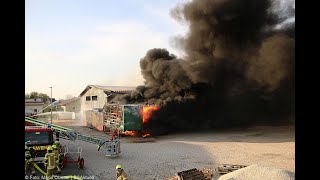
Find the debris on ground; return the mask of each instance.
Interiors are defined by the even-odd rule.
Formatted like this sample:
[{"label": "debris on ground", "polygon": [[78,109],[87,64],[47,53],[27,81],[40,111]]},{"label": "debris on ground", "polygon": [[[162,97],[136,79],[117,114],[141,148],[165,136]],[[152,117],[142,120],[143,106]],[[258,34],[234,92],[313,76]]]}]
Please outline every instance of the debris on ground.
[{"label": "debris on ground", "polygon": [[294,180],[295,178],[295,173],[288,171],[283,169],[270,167],[259,165],[253,165],[249,166],[227,174],[221,176],[218,180],[249,180],[247,179],[254,180],[262,180],[260,179],[267,180]]},{"label": "debris on ground", "polygon": [[237,165],[227,164],[223,164],[223,165],[216,168],[208,168],[198,169],[194,168],[176,173],[176,176],[168,178],[168,179],[165,180],[210,180],[217,179],[221,176],[228,173],[235,171],[242,168],[247,167],[244,165]]}]

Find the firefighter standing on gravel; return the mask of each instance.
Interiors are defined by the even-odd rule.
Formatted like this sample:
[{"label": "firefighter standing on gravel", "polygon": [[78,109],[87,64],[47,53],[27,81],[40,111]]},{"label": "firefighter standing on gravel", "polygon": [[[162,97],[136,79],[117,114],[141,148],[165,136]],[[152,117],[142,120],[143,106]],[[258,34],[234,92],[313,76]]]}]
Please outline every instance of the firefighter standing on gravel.
[{"label": "firefighter standing on gravel", "polygon": [[54,153],[53,154],[53,149],[50,145],[47,149],[47,153],[45,154],[44,163],[45,166],[47,170],[47,173],[46,180],[50,180],[49,179],[53,174],[54,169],[56,168],[56,157]]},{"label": "firefighter standing on gravel", "polygon": [[127,174],[126,174],[122,168],[122,165],[118,165],[116,166],[117,174],[117,180],[128,180]]},{"label": "firefighter standing on gravel", "polygon": [[62,167],[63,154],[63,150],[64,151],[62,146],[61,143],[60,143],[58,138],[57,138],[53,145],[56,145],[57,149],[59,153],[59,167]]},{"label": "firefighter standing on gravel", "polygon": [[60,164],[60,155],[59,150],[58,150],[56,145],[54,145],[56,144],[52,145],[53,153],[55,154],[56,164],[57,174],[60,174],[61,173]]},{"label": "firefighter standing on gravel", "polygon": [[27,171],[29,168],[30,168],[32,172],[32,175],[35,175],[36,172],[34,167],[33,164],[33,160],[29,147],[25,145],[25,175]]}]

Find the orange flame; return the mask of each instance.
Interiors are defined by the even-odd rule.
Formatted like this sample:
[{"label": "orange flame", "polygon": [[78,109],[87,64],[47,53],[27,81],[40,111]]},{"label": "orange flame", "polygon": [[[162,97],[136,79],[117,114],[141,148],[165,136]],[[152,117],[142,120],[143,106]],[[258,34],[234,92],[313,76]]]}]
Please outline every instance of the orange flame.
[{"label": "orange flame", "polygon": [[[157,106],[144,106],[143,109],[143,125],[146,125],[148,123],[153,112],[158,111],[160,108]],[[150,135],[150,133],[149,133],[145,131],[144,132],[143,130],[142,135],[143,138],[151,136]]]},{"label": "orange flame", "polygon": [[153,112],[159,110],[159,107],[157,106],[144,106],[143,109],[143,124],[147,124],[148,123],[151,116]]},{"label": "orange flame", "polygon": [[[157,106],[144,106],[142,110],[142,114],[143,126],[147,124],[148,123],[151,116],[153,112],[158,110],[161,109]],[[139,135],[139,136],[141,135],[138,131],[124,131],[126,132],[121,132],[121,135],[127,136],[131,136],[135,137]],[[142,137],[149,137],[150,135],[151,134],[143,130],[142,133]]]},{"label": "orange flame", "polygon": [[138,134],[138,132],[136,131],[124,131],[126,132],[121,132],[121,135],[130,136],[137,136]]},{"label": "orange flame", "polygon": [[142,136],[143,138],[148,137],[151,135],[148,133],[144,133]]}]

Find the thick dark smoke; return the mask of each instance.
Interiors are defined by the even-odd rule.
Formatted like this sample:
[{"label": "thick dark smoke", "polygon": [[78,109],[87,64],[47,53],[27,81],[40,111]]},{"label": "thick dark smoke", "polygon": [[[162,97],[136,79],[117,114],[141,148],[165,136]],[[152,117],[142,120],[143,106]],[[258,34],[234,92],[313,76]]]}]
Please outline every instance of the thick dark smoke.
[{"label": "thick dark smoke", "polygon": [[146,98],[150,100],[152,104],[162,104],[169,101],[185,99],[191,99],[195,97],[188,93],[192,85],[192,83],[183,67],[184,62],[180,59],[177,59],[174,55],[170,54],[167,50],[163,49],[152,49],[147,52],[145,57],[141,59],[140,64],[142,76],[144,77],[145,81],[145,86],[141,86],[137,87],[137,91],[133,94],[133,98],[138,99],[139,95],[144,102]]},{"label": "thick dark smoke", "polygon": [[150,49],[140,62],[141,72],[145,80],[144,86],[139,86],[136,91],[126,98],[127,102],[142,102],[160,105],[161,109],[151,118],[148,128],[154,135],[172,132],[198,129],[254,125],[259,124],[276,124],[293,122],[295,101],[294,94],[295,75],[294,71],[295,55],[294,23],[284,23],[285,19],[294,16],[294,8],[286,8],[287,15],[280,14],[281,9],[273,10],[279,2],[266,0],[194,0],[185,4],[180,5],[172,11],[172,16],[179,21],[189,25],[189,31],[185,37],[174,39],[177,46],[183,49],[186,55],[181,60],[164,49]]}]

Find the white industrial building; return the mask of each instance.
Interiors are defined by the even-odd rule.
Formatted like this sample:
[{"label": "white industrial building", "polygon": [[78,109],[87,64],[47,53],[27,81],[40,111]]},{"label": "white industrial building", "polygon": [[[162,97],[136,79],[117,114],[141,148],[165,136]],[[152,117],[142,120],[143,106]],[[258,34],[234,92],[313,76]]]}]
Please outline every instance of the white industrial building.
[{"label": "white industrial building", "polygon": [[109,100],[116,94],[123,94],[132,92],[135,88],[135,87],[115,86],[108,86],[92,85],[88,85],[81,93],[80,95],[81,111],[91,110],[96,109],[103,108],[106,103],[109,103]]},{"label": "white industrial building", "polygon": [[31,99],[25,99],[25,114],[28,115],[35,114],[39,112],[41,110],[42,110],[45,104],[45,103],[42,98],[33,98]]}]

